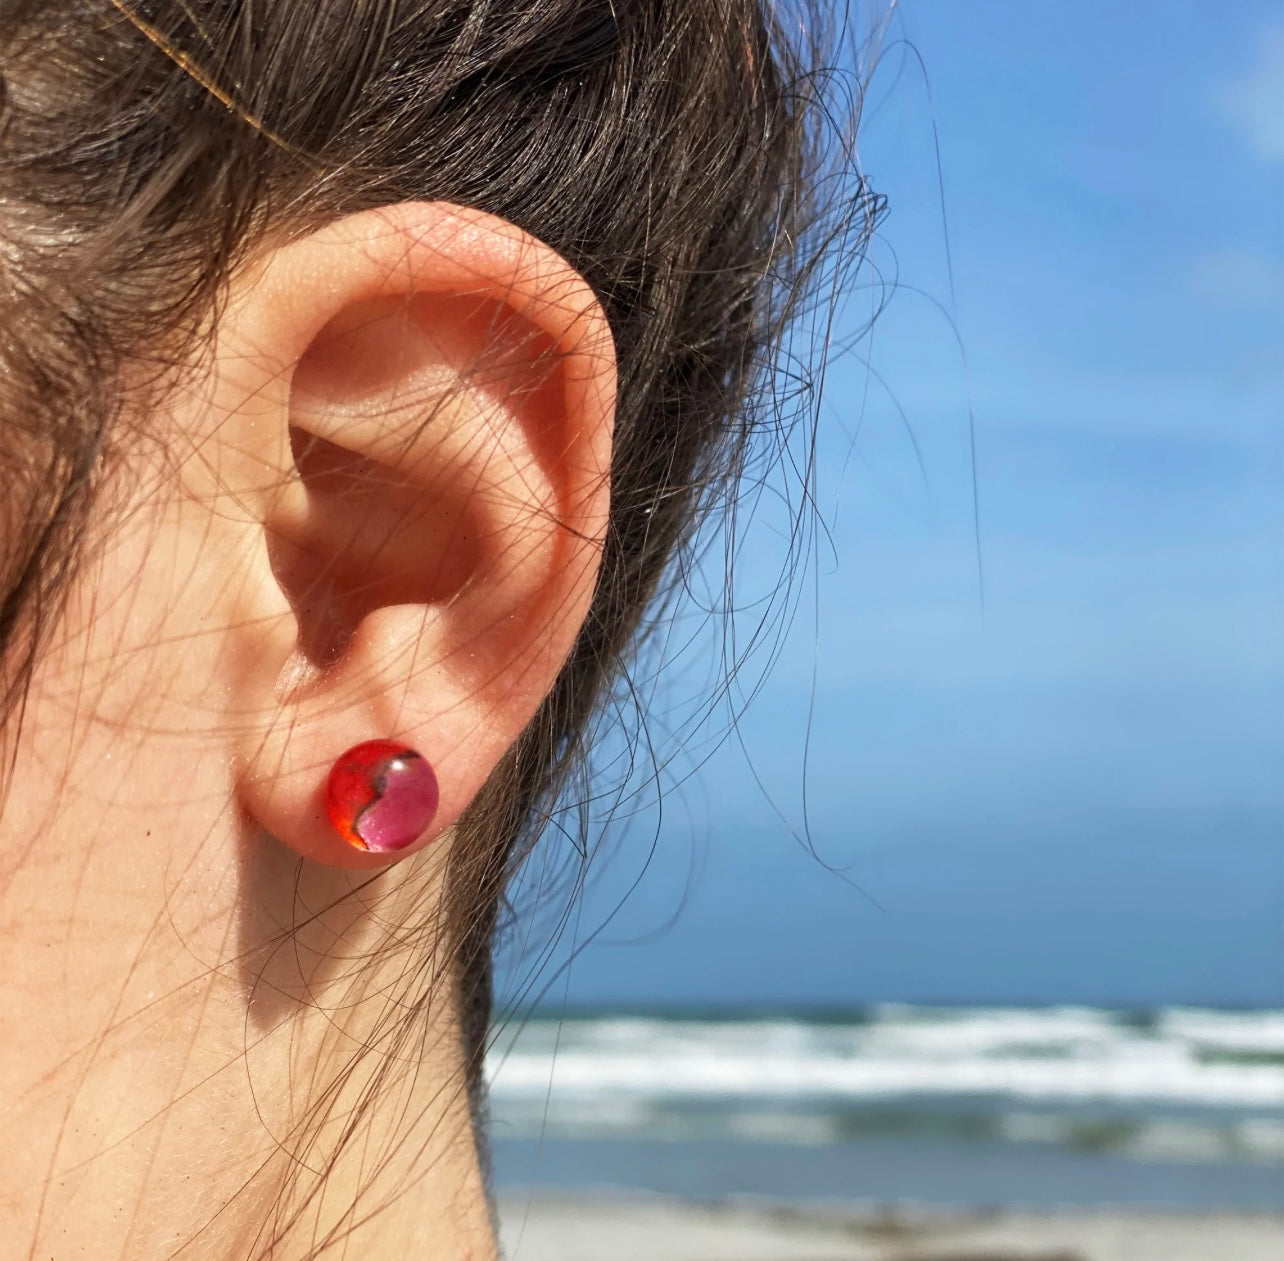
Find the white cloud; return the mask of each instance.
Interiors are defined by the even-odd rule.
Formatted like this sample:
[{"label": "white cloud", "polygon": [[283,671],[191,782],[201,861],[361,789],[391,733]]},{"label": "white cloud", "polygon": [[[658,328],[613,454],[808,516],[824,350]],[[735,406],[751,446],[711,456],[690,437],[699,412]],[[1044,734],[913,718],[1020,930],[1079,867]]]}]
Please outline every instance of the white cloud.
[{"label": "white cloud", "polygon": [[1207,253],[1193,262],[1187,277],[1190,288],[1194,295],[1214,305],[1236,307],[1277,306],[1284,302],[1284,261],[1256,251],[1240,249],[1222,249]]},{"label": "white cloud", "polygon": [[1222,114],[1237,128],[1248,145],[1266,160],[1284,159],[1284,21],[1266,28],[1259,39],[1254,61],[1243,75],[1225,86],[1217,97]]}]

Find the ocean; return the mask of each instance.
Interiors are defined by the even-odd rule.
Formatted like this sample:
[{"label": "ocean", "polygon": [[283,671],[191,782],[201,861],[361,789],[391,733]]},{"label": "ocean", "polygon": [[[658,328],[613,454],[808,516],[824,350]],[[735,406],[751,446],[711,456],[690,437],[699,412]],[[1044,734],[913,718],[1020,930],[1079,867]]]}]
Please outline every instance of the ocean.
[{"label": "ocean", "polygon": [[709,1199],[749,1196],[785,1201],[836,1201],[957,1206],[1136,1206],[1284,1210],[1284,1011],[1225,1011],[1178,1008],[1125,1012],[1082,1007],[949,1008],[885,1005],[848,1012],[585,1012],[515,1016],[498,1029],[488,1063],[495,1181],[501,1190],[610,1188]]}]

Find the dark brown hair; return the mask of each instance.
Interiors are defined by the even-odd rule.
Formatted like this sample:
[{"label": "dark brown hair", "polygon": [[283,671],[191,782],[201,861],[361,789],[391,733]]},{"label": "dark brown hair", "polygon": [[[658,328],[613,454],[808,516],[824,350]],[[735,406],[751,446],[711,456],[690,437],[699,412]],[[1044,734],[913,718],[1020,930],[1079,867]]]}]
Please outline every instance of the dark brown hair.
[{"label": "dark brown hair", "polygon": [[25,686],[81,552],[89,510],[123,446],[117,380],[122,365],[146,363],[162,344],[168,364],[201,347],[231,271],[270,235],[294,234],[358,210],[410,199],[457,201],[509,219],[559,251],[585,276],[606,308],[620,365],[611,520],[595,601],[576,647],[545,704],[465,819],[447,901],[476,1079],[490,1006],[490,951],[502,891],[582,759],[586,723],[625,669],[655,596],[705,514],[735,482],[760,434],[776,440],[791,417],[781,410],[778,355],[791,321],[815,294],[827,246],[841,244],[840,271],[872,225],[878,204],[847,165],[854,110],[826,77],[826,24],[803,3],[792,11],[745,0],[0,0],[0,541],[0,716],[12,741]]}]

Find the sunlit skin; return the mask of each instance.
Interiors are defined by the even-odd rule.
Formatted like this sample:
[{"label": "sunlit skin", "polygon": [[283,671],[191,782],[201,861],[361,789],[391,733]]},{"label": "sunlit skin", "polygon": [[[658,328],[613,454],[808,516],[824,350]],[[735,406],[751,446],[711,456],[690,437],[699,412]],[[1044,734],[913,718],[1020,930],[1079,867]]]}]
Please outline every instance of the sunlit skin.
[{"label": "sunlit skin", "polygon": [[[284,1221],[284,1261],[328,1240],[320,1255],[493,1259],[495,1247],[473,1131],[449,951],[435,918],[460,816],[546,694],[576,637],[592,594],[606,514],[615,364],[601,311],[579,277],[554,253],[498,219],[419,203],[368,213],[267,253],[236,281],[209,359],[160,407],[146,414],[100,505],[81,573],[39,662],[18,735],[0,835],[0,1241],[0,1255],[109,1258],[246,1256]],[[435,791],[420,783],[414,839],[390,855],[356,847],[326,817],[326,776],[346,749],[390,737],[423,754]],[[460,371],[498,310],[525,331],[483,392]],[[345,519],[331,500],[339,475],[377,480],[359,518]],[[316,435],[328,464],[300,455],[299,433]],[[389,1020],[403,995],[423,1004],[410,1021]],[[363,1138],[345,1141],[358,1104]],[[404,424],[425,407],[432,424]]]}]

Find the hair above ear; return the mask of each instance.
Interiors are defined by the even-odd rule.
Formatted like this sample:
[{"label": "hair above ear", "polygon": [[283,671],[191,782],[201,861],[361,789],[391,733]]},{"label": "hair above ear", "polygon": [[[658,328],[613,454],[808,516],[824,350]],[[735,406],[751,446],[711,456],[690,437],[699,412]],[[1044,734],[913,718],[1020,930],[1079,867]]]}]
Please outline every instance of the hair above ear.
[{"label": "hair above ear", "polygon": [[277,248],[239,278],[218,329],[212,386],[203,393],[215,479],[200,490],[219,506],[220,528],[234,532],[242,579],[234,592],[236,773],[239,802],[257,824],[309,858],[345,866],[388,861],[355,848],[328,825],[322,797],[327,771],[344,750],[371,740],[396,740],[421,753],[436,771],[441,796],[432,827],[406,853],[428,842],[457,819],[543,701],[575,642],[592,599],[609,511],[609,476],[615,369],[610,331],[592,291],[562,258],[506,221],[448,205],[423,202],[360,214]]}]

